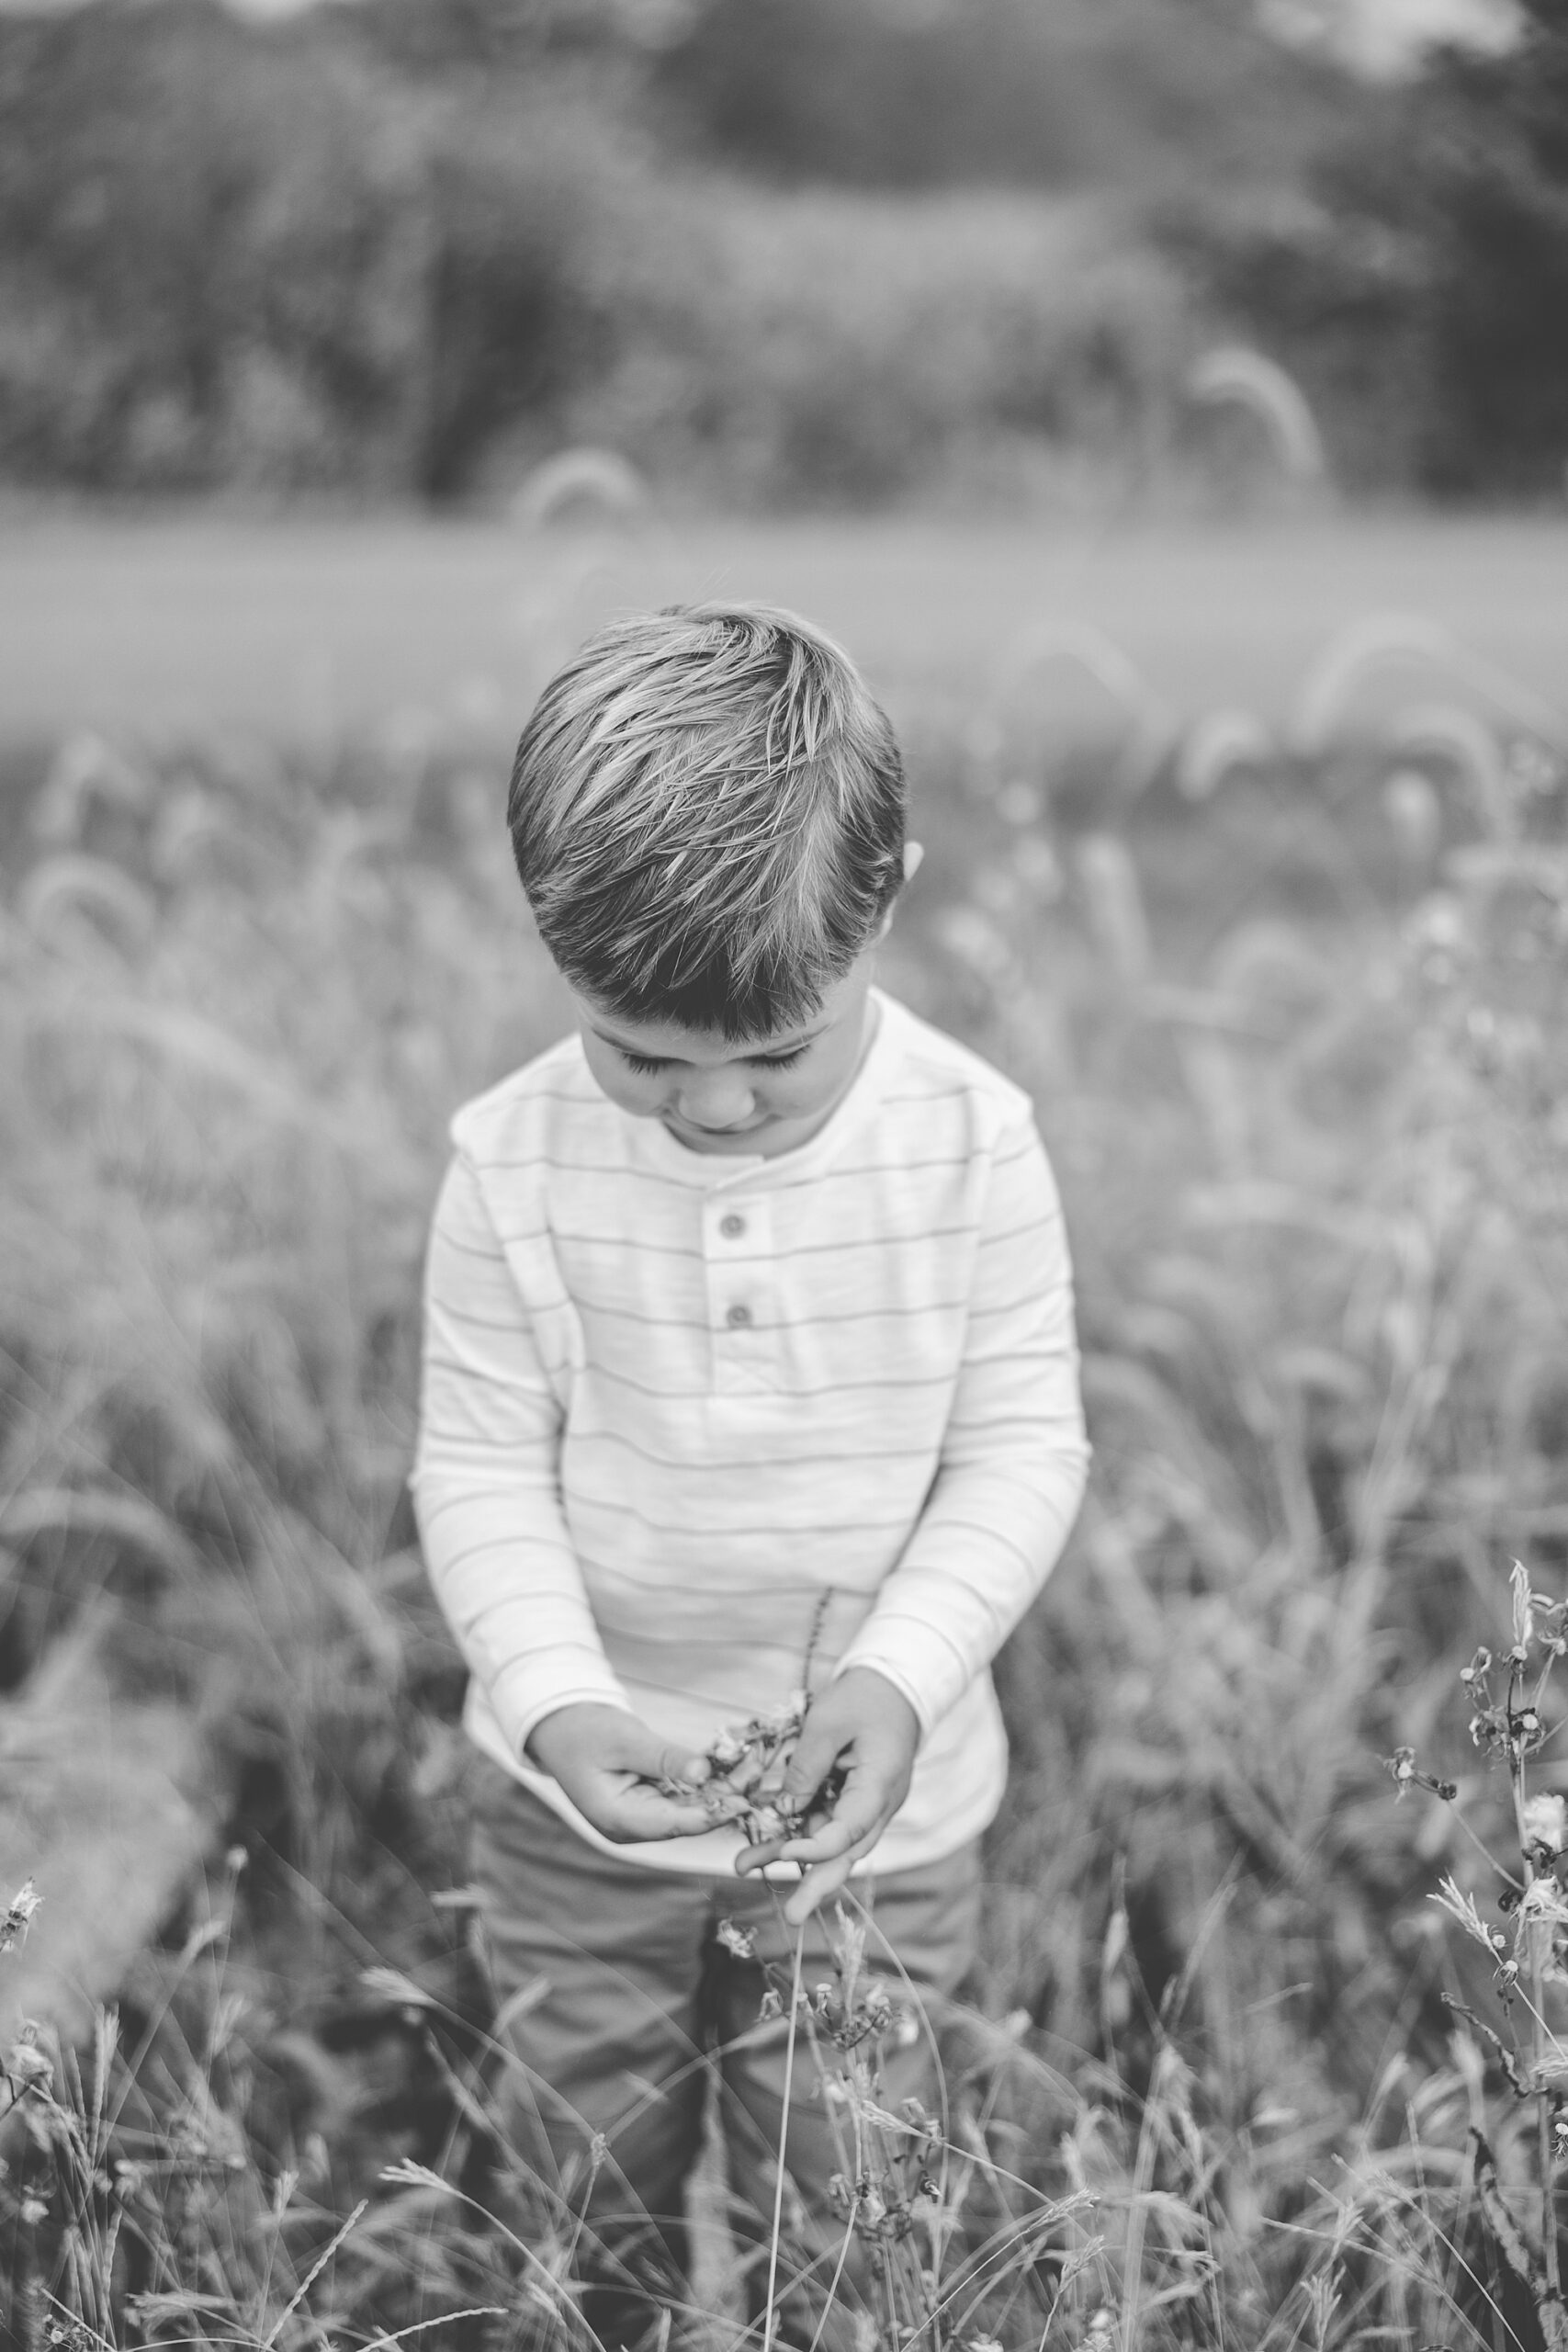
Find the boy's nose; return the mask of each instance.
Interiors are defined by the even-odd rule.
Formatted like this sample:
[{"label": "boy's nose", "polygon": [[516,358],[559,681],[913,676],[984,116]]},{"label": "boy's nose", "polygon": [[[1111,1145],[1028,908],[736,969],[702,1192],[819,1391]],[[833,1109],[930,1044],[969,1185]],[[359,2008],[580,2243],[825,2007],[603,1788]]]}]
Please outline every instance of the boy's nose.
[{"label": "boy's nose", "polygon": [[717,1071],[686,1078],[682,1086],[677,1103],[679,1114],[692,1125],[718,1131],[739,1125],[750,1115],[754,1103],[750,1086],[743,1074]]}]

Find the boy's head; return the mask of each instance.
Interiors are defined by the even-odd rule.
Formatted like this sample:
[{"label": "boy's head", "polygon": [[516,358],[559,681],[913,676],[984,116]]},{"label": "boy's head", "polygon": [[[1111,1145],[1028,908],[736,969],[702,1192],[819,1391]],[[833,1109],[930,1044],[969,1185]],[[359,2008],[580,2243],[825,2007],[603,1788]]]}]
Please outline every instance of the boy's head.
[{"label": "boy's head", "polygon": [[598,632],[547,684],[523,733],[513,774],[507,815],[518,869],[545,943],[578,998],[621,1024],[658,1024],[737,1042],[771,1039],[810,1020],[884,929],[904,876],[905,797],[901,759],[888,722],[842,651],[817,629],[782,610],[706,605],[625,620]]}]

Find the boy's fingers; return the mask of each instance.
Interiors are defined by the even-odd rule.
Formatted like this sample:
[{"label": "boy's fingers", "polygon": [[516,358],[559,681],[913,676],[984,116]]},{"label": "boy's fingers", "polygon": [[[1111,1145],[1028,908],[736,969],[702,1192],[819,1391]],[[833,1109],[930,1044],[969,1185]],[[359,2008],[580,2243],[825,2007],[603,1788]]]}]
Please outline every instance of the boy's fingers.
[{"label": "boy's fingers", "polygon": [[761,1869],[777,1860],[792,1860],[807,1868],[815,1864],[827,1864],[847,1855],[852,1860],[869,1848],[884,1825],[885,1810],[880,1807],[869,1812],[864,1804],[850,1813],[841,1811],[808,1837],[784,1835],[749,1848],[738,1858],[737,1868],[742,1874]]},{"label": "boy's fingers", "polygon": [[808,1713],[803,1729],[779,1784],[784,1795],[799,1804],[812,1797],[833,1769],[845,1744],[846,1735],[842,1728],[834,1724],[827,1709],[818,1709],[815,1714]]},{"label": "boy's fingers", "polygon": [[869,1835],[836,1860],[821,1863],[808,1870],[784,1905],[784,1917],[790,1926],[800,1926],[822,1902],[847,1884],[856,1862],[875,1840]]},{"label": "boy's fingers", "polygon": [[649,1789],[634,1789],[611,1795],[597,1824],[606,1835],[630,1842],[699,1834],[713,1826],[703,1806],[682,1804]]},{"label": "boy's fingers", "polygon": [[628,1716],[626,1732],[618,1745],[615,1765],[649,1781],[673,1781],[687,1786],[700,1786],[711,1774],[708,1760],[682,1746],[662,1742],[643,1725]]},{"label": "boy's fingers", "polygon": [[787,1839],[781,1850],[782,1858],[809,1864],[832,1860],[857,1846],[875,1825],[862,1819],[836,1816],[808,1837]]}]

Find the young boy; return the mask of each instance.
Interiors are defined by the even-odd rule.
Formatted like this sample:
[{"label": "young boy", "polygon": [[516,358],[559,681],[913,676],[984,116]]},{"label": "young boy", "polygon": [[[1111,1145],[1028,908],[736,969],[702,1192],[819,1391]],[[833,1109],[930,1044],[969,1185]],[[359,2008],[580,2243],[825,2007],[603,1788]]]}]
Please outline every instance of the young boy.
[{"label": "young boy", "polygon": [[[783,2114],[783,2031],[755,2033],[764,1958],[788,1961],[806,1922],[807,1984],[825,1973],[823,1904],[851,1875],[914,1984],[951,1993],[975,1953],[980,1837],[1001,1798],[1006,1750],[987,1662],[1039,1589],[1071,1528],[1086,1471],[1067,1256],[1055,1190],[1023,1093],[872,985],[875,951],[920,851],[906,842],[902,765],[888,723],[838,647],[787,613],[707,605],[630,620],[598,633],[547,686],[519,743],[508,813],[516,864],[540,932],[574,998],[579,1031],[458,1112],[429,1251],[424,1392],[414,1492],[429,1572],[472,1673],[465,1723],[478,1749],[473,1868],[505,2030],[529,2089],[512,2120],[530,2160],[587,2207],[606,2277],[680,2290],[682,2201],[716,2048],[734,2186],[766,2212]],[[750,1849],[701,1804],[702,1752],[724,1730],[805,1688],[811,1704],[783,1792],[792,1835]],[[829,2210],[831,2136],[800,2075],[787,2145],[807,2246],[830,2276],[844,2233]],[[605,2290],[590,2313],[607,2344],[630,2337],[649,2309]],[[918,2046],[887,2097],[928,2086]]]}]

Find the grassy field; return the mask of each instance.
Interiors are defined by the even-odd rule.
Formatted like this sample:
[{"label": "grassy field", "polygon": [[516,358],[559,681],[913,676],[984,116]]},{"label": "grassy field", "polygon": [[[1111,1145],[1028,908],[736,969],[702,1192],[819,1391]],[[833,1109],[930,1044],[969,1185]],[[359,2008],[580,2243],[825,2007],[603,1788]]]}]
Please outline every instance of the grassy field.
[{"label": "grassy field", "polygon": [[[985,1964],[945,2033],[949,2107],[904,2138],[874,2115],[874,2078],[824,2052],[871,2150],[844,2225],[897,2255],[857,2320],[864,2346],[1147,2352],[1551,2347],[1564,2342],[1551,2186],[1564,2140],[1567,1775],[1551,1692],[1568,1576],[1568,736],[1550,707],[1556,531],[1387,526],[1035,549],[1016,532],[710,529],[622,548],[617,598],[731,588],[795,600],[842,630],[905,716],[931,856],[892,934],[890,983],[1029,1086],[1063,1182],[1077,1262],[1095,1477],[1069,1556],[1001,1662],[1015,1776],[988,1850]],[[197,1705],[243,1866],[208,1890],[121,1987],[120,2026],[77,2056],[23,2041],[0,2093],[30,2120],[26,2156],[0,2179],[4,2321],[22,2346],[581,2346],[570,2211],[511,2172],[488,2127],[484,2011],[461,1931],[459,1674],[425,1589],[406,1506],[423,1235],[451,1105],[558,1031],[560,1001],[517,901],[499,824],[506,728],[468,676],[530,678],[610,591],[571,581],[586,544],[465,532],[69,528],[16,530],[4,565],[7,695],[30,729],[66,739],[0,843],[0,1561],[13,1682],[93,1606],[119,1606],[121,1683]],[[716,2352],[746,2335],[719,2231],[688,2324]],[[1400,607],[1454,629],[1362,631],[1302,683],[1314,651],[1361,614]],[[331,657],[333,707],[308,706],[289,664]],[[159,731],[183,694],[199,729]]]},{"label": "grassy field", "polygon": [[1568,652],[1568,523],[1341,516],[1288,523],[1152,526],[1134,519],[975,525],[951,521],[649,524],[634,534],[539,536],[480,522],[64,521],[13,515],[0,529],[0,741],[51,736],[73,728],[243,727],[276,738],[370,726],[412,708],[448,724],[456,713],[497,741],[514,733],[544,667],[604,611],[707,595],[739,595],[792,605],[841,635],[902,718],[935,703],[964,704],[1032,626],[1069,623],[1105,631],[1179,718],[1238,703],[1278,723],[1325,640],[1364,614],[1422,615],[1542,695],[1559,692]]}]

